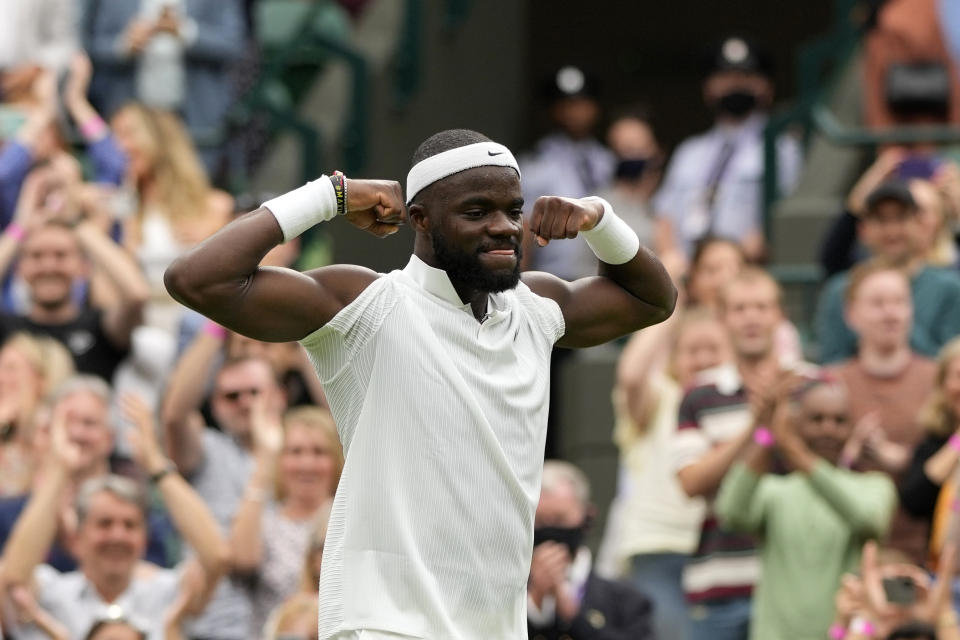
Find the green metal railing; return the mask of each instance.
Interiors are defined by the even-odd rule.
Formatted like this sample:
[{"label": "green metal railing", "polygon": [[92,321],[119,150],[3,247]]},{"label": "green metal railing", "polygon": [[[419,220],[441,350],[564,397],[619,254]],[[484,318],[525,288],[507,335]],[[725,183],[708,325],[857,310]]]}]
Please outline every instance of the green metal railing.
[{"label": "green metal railing", "polygon": [[[306,181],[319,174],[324,140],[316,127],[297,113],[295,101],[284,86],[284,75],[294,66],[315,63],[319,71],[324,60],[339,59],[348,65],[351,81],[350,97],[341,134],[341,167],[348,173],[360,174],[366,164],[368,147],[371,86],[369,62],[350,42],[316,25],[323,11],[330,8],[330,0],[316,0],[309,2],[274,3],[284,10],[278,25],[268,24],[266,28],[273,31],[271,45],[264,47],[264,63],[256,83],[228,115],[228,131],[238,131],[258,118],[265,118],[271,133],[287,131],[295,135],[299,145],[301,179]],[[391,61],[392,103],[395,110],[404,108],[419,89],[422,76],[423,29],[425,8],[423,0],[405,0],[398,41]],[[446,0],[442,17],[442,28],[447,32],[456,31],[468,17],[473,0]],[[235,163],[230,172],[231,190],[238,192],[245,190],[247,179],[245,169]],[[229,137],[229,132],[218,132],[211,136],[211,144],[219,144]]]},{"label": "green metal railing", "polygon": [[[945,126],[905,126],[879,130],[847,125],[841,122],[827,105],[827,92],[836,86],[845,65],[856,51],[862,34],[861,16],[857,15],[858,4],[857,0],[836,0],[834,8],[834,26],[830,33],[803,48],[798,56],[797,73],[799,94],[793,105],[771,117],[764,132],[763,221],[765,233],[769,243],[773,240],[773,216],[775,205],[780,200],[778,170],[777,139],[790,128],[798,126],[803,127],[805,143],[816,132],[832,143],[843,146],[875,147],[879,145],[927,142],[940,143],[960,143],[960,128]],[[813,265],[795,265],[789,268],[779,267],[787,277],[800,281],[810,278],[819,278],[819,269]]]}]

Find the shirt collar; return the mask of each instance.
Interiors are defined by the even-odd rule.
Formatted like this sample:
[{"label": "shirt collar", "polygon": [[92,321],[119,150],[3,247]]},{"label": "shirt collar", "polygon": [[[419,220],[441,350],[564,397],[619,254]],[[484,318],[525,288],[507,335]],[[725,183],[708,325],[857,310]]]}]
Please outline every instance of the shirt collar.
[{"label": "shirt collar", "polygon": [[710,384],[714,385],[721,394],[729,396],[738,393],[743,387],[743,382],[739,372],[735,364],[730,363],[726,363],[713,368],[705,370],[699,373],[695,380],[695,384],[700,385]]},{"label": "shirt collar", "polygon": [[460,307],[468,306],[460,298],[449,278],[446,271],[429,266],[415,255],[411,255],[409,262],[403,271],[422,288],[432,295],[446,301],[455,306]]},{"label": "shirt collar", "polygon": [[752,138],[756,136],[758,132],[763,130],[767,123],[768,119],[768,115],[763,112],[755,112],[742,121],[731,124],[716,124],[713,129],[714,133],[723,139],[731,142],[735,142],[744,137]]}]

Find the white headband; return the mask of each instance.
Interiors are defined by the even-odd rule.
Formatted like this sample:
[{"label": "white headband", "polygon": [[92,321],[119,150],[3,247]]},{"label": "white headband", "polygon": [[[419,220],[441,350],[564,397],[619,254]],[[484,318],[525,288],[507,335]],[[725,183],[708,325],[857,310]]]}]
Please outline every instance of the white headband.
[{"label": "white headband", "polygon": [[485,166],[500,166],[512,168],[520,175],[520,169],[513,155],[507,147],[491,141],[472,144],[452,149],[427,158],[419,162],[410,169],[407,178],[407,205],[424,188],[437,181],[465,170]]}]

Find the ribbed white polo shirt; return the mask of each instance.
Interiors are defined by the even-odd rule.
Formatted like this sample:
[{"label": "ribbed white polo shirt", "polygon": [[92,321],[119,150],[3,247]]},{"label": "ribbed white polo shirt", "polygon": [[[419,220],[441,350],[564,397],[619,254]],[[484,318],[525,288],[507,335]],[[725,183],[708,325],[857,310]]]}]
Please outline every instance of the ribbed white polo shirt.
[{"label": "ribbed white polo shirt", "polygon": [[462,303],[444,271],[432,268],[413,255],[405,269],[383,275],[323,327],[303,340],[326,391],[344,447],[345,465],[329,523],[320,582],[320,639],[352,629],[379,630],[434,640],[482,640],[526,637],[526,587],[532,548],[533,517],[539,495],[548,406],[549,360],[552,346],[564,333],[564,321],[557,303],[532,293],[522,282],[513,290],[489,295],[487,319],[478,323],[469,305]]}]

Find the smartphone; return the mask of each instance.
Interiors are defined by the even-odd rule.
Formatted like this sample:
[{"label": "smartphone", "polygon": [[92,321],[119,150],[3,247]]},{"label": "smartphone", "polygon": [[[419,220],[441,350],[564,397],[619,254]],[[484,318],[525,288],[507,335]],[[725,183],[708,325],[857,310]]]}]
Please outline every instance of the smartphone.
[{"label": "smartphone", "polygon": [[917,588],[913,579],[907,576],[897,576],[883,579],[883,587],[885,592],[886,598],[889,603],[906,606],[914,604],[917,598]]},{"label": "smartphone", "polygon": [[908,180],[917,178],[927,180],[931,179],[935,174],[941,163],[940,159],[935,156],[927,154],[914,154],[906,157],[898,166],[896,172],[898,177],[904,180]]}]

